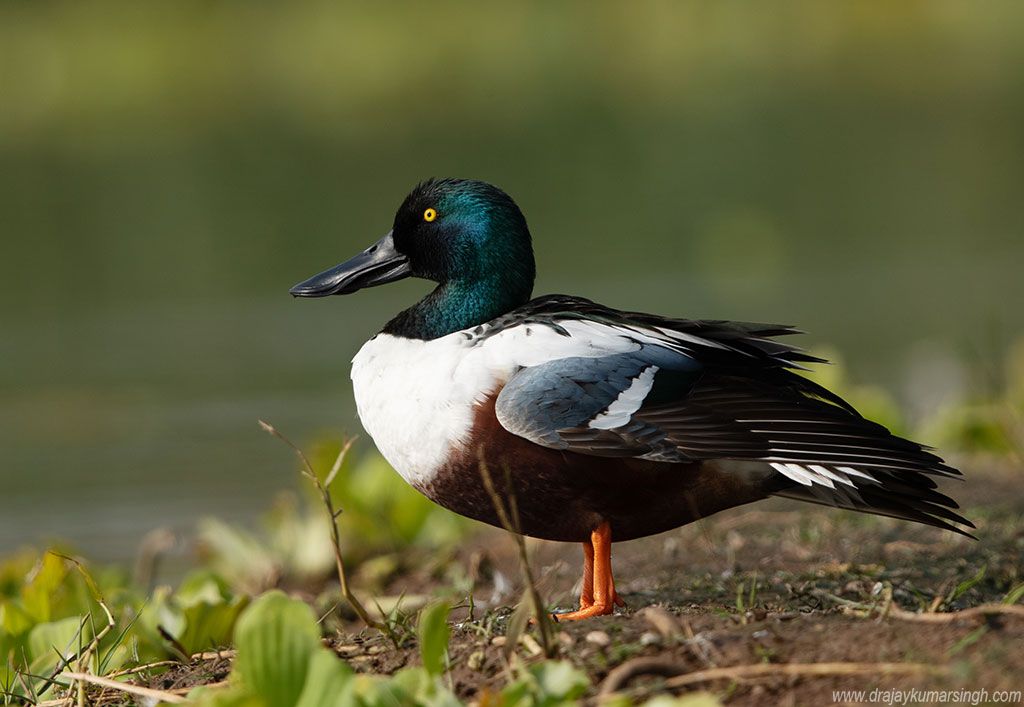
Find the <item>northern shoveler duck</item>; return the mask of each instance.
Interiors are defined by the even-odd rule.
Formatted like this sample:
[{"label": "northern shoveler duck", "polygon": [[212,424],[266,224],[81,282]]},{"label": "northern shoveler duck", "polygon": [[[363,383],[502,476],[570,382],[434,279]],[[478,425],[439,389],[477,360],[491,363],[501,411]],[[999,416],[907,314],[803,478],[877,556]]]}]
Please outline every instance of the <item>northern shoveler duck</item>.
[{"label": "northern shoveler duck", "polygon": [[936,490],[935,477],[960,475],[936,455],[866,419],[837,395],[794,372],[819,359],[773,338],[797,332],[790,326],[672,318],[612,309],[577,296],[551,295],[531,299],[536,267],[527,222],[512,198],[494,185],[472,180],[442,179],[420,183],[402,202],[389,233],[362,253],[291,288],[294,297],[346,294],[412,276],[438,283],[421,301],[396,316],[354,356],[351,373],[359,417],[382,454],[408,483],[437,503],[457,513],[500,527],[499,515],[482,481],[481,464],[492,470],[502,492],[515,499],[520,533],[548,540],[583,543],[583,587],[578,610],[558,616],[562,621],[610,614],[619,603],[611,568],[611,543],[663,532],[742,504],[774,495],[919,522],[967,534],[955,525],[974,526],[952,510],[958,504]]}]

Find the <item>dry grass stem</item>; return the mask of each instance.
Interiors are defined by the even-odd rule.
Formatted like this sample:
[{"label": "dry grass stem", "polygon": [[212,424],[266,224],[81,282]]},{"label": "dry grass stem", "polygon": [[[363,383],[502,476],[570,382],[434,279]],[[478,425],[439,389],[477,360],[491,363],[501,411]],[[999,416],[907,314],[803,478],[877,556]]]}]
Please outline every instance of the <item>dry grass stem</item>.
[{"label": "dry grass stem", "polygon": [[496,489],[485,461],[481,458],[479,465],[481,479],[504,529],[510,533],[515,540],[521,569],[527,584],[527,588],[533,607],[534,618],[539,630],[543,651],[546,657],[554,657],[556,650],[556,646],[553,640],[550,618],[545,610],[529,561],[525,540],[522,534],[518,532],[518,512],[514,495],[510,495],[508,511]]},{"label": "dry grass stem", "polygon": [[267,422],[259,420],[259,424],[265,431],[287,444],[298,456],[302,464],[301,473],[313,483],[320,495],[323,504],[329,516],[331,536],[337,573],[341,590],[343,596],[365,625],[386,632],[385,626],[371,617],[369,613],[350,589],[348,582],[342,554],[338,521],[341,510],[335,508],[329,489],[342,465],[354,439],[345,442],[332,468],[323,482],[317,476],[308,458],[301,449]]},{"label": "dry grass stem", "polygon": [[1024,617],[1024,606],[990,603],[958,611],[941,613],[933,612],[926,612],[920,613],[908,611],[892,605],[885,615],[901,620],[928,623],[948,623],[963,620],[981,618],[991,615],[1011,615]]},{"label": "dry grass stem", "polygon": [[[119,682],[108,678],[80,672],[67,672],[61,674],[61,677],[77,681],[81,683],[88,683],[158,701],[170,703],[184,703],[188,701],[182,696],[174,693],[149,688],[128,683]],[[60,704],[64,701],[59,700],[46,703],[40,703],[39,707],[45,704]]]},{"label": "dry grass stem", "polygon": [[890,617],[899,620],[915,622],[939,624],[981,618],[991,615],[1010,615],[1024,617],[1024,605],[1012,604],[989,603],[953,612],[916,612],[903,609],[888,600],[881,606],[846,599],[821,590],[814,590],[811,595],[832,602],[852,612],[868,616],[877,611],[880,618]]},{"label": "dry grass stem", "polygon": [[798,677],[844,676],[874,674],[890,675],[897,674],[941,674],[947,671],[943,668],[938,666],[916,663],[838,663],[789,663],[779,664],[765,663],[706,669],[672,677],[665,681],[664,687],[672,689],[724,679],[731,680],[740,680],[759,677],[791,676]]},{"label": "dry grass stem", "polygon": [[[77,657],[78,673],[83,674],[88,673],[90,660],[97,650],[101,641],[115,626],[115,621],[98,588],[91,576],[85,569],[82,563],[76,559],[57,552],[49,551],[54,555],[73,565],[83,577],[94,601],[101,607],[107,619],[106,623],[101,630],[97,631],[84,651]],[[85,689],[83,683],[80,679],[77,683],[77,697],[79,705],[85,705]],[[81,631],[84,626],[84,621],[78,630]]]},{"label": "dry grass stem", "polygon": [[230,660],[235,658],[237,654],[236,649],[226,649],[222,650],[208,651],[194,654],[189,658],[193,661],[197,661],[220,659],[225,659]]},{"label": "dry grass stem", "polygon": [[131,667],[109,673],[107,673],[105,677],[112,679],[140,673],[157,668],[166,667],[179,666],[183,664],[180,660],[163,660]]},{"label": "dry grass stem", "polygon": [[[106,674],[106,677],[113,678],[140,673],[157,668],[184,665],[183,661],[179,660],[163,660],[145,664],[142,664]],[[189,658],[189,663],[193,662],[213,660],[233,660],[236,656],[236,652],[233,648],[217,651],[208,651],[192,654]]]},{"label": "dry grass stem", "polygon": [[674,659],[662,657],[640,657],[625,662],[610,671],[601,685],[598,695],[598,701],[604,699],[618,691],[634,678],[643,675],[656,675],[666,677],[673,677],[685,672],[687,668],[686,664]]}]

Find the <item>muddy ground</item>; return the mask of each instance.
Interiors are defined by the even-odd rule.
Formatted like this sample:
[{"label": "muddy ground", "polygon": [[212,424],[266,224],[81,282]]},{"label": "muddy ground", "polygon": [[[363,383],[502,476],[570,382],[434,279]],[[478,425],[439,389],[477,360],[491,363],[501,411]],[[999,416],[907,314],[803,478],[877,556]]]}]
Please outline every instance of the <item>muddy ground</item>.
[{"label": "muddy ground", "polygon": [[[1024,612],[956,615],[950,613],[999,602],[1024,582],[1024,474],[1016,464],[989,464],[966,482],[944,484],[978,526],[977,541],[915,524],[778,500],[742,507],[667,534],[614,546],[613,560],[619,591],[629,606],[612,616],[555,626],[554,650],[586,671],[592,680],[588,700],[613,690],[637,700],[665,690],[678,694],[707,690],[729,705],[833,704],[833,691],[902,688],[1024,690]],[[483,701],[506,682],[510,652],[516,666],[543,659],[536,627],[510,651],[507,635],[510,615],[524,588],[513,538],[498,531],[485,531],[447,558],[421,558],[400,564],[381,586],[380,596],[403,596],[409,610],[425,597],[445,596],[456,602],[450,651],[452,685],[463,700]],[[398,637],[400,646],[380,635],[349,624],[338,629],[330,644],[359,671],[390,673],[419,661],[411,629]],[[581,560],[579,547],[531,541],[528,545],[539,591],[551,607],[573,608]],[[785,675],[781,666],[757,677],[732,676],[672,688],[678,676],[718,668],[829,662],[882,664],[862,675],[828,676]],[[907,665],[921,666],[911,673],[890,673]],[[943,614],[923,618],[909,613]],[[472,617],[466,596],[473,596]],[[457,585],[473,587],[460,594]]]}]

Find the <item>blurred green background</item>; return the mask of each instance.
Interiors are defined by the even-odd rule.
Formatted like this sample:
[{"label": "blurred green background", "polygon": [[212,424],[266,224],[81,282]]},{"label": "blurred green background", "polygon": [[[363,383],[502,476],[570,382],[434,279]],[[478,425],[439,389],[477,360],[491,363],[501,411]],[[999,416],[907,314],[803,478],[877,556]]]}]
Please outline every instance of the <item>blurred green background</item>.
[{"label": "blurred green background", "polygon": [[674,315],[791,322],[811,332],[804,345],[832,344],[842,352],[855,380],[881,383],[914,412],[998,384],[1005,352],[1024,327],[1024,40],[1024,5],[1018,2],[682,3],[369,4],[228,2],[57,3],[5,1],[0,13],[0,551],[61,536],[100,559],[130,556],[142,533],[160,524],[183,529],[206,513],[243,521],[267,506],[275,490],[295,486],[293,458],[255,427],[260,416],[300,441],[358,432],[347,376],[351,355],[388,317],[429,288],[413,281],[343,299],[292,301],[288,286],[347,257],[383,234],[407,189],[427,176],[468,176],[496,182],[516,197],[531,223],[539,262],[538,292],[567,291],[617,306]]}]

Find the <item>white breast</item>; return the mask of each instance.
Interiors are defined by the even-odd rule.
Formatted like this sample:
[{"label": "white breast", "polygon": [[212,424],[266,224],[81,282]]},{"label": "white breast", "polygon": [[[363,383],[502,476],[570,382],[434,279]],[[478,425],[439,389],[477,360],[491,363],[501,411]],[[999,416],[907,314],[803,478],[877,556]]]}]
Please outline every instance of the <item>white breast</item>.
[{"label": "white breast", "polygon": [[436,469],[444,463],[453,444],[464,444],[471,429],[474,403],[495,388],[496,382],[487,370],[475,367],[465,375],[455,375],[471,350],[465,337],[458,333],[430,341],[403,338],[381,333],[367,342],[353,359],[352,378],[358,414],[365,428],[384,457],[409,483],[417,485],[430,479]]},{"label": "white breast", "polygon": [[477,403],[498,390],[518,369],[569,356],[594,357],[639,348],[637,342],[610,327],[580,322],[566,322],[567,337],[544,325],[514,327],[482,339],[465,330],[429,341],[379,334],[365,344],[353,359],[351,373],[359,419],[384,457],[411,485],[422,486],[444,464],[453,448],[467,444]]}]

